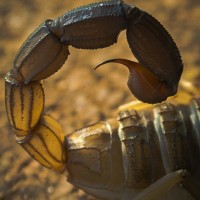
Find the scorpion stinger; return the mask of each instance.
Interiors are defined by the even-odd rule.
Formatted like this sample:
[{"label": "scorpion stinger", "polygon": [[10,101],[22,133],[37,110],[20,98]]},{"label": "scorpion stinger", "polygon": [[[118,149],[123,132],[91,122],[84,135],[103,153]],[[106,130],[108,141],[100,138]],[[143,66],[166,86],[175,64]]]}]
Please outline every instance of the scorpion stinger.
[{"label": "scorpion stinger", "polygon": [[[123,64],[129,68],[130,72],[129,80],[128,81],[128,85],[132,93],[140,100],[144,102],[151,103],[158,103],[162,101],[166,100],[167,97],[174,95],[177,91],[178,85],[183,69],[183,65],[181,57],[178,49],[175,43],[170,35],[166,30],[160,23],[160,22],[153,17],[149,14],[141,10],[134,6],[130,6],[124,3],[123,5],[127,19],[127,39],[132,52],[138,60],[139,64],[132,61],[127,60],[123,59],[114,59],[106,61],[98,65],[96,68],[104,64],[111,62],[115,62]],[[145,91],[145,96],[143,91]]]},{"label": "scorpion stinger", "polygon": [[154,103],[158,103],[163,101],[167,99],[166,98],[175,94],[178,86],[172,85],[161,79],[146,68],[140,64],[136,62],[124,59],[112,59],[101,63],[94,68],[96,69],[102,65],[113,62],[125,65],[129,70],[130,74],[129,73],[128,81],[127,83],[129,88],[133,95],[135,95],[137,99],[141,100],[141,101],[154,104]]}]

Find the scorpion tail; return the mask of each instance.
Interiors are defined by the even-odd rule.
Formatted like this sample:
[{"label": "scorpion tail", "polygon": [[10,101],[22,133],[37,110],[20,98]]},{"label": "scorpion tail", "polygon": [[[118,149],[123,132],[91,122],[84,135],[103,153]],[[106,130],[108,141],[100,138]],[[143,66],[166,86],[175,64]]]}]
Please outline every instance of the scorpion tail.
[{"label": "scorpion tail", "polygon": [[140,64],[129,60],[123,59],[112,59],[104,62],[96,66],[95,70],[96,69],[100,66],[112,62],[122,64],[126,66],[129,70],[130,74],[127,83],[130,90],[135,97],[140,100],[146,103],[150,103],[154,104],[155,103],[159,103],[163,101],[168,97],[174,95],[176,92],[176,88],[170,87],[167,82],[166,82],[162,80]]},{"label": "scorpion tail", "polygon": [[127,38],[130,47],[132,52],[135,56],[141,65],[143,66],[160,79],[166,81],[172,87],[177,87],[179,81],[183,70],[183,65],[181,57],[178,49],[175,43],[170,35],[166,30],[160,23],[160,22],[153,17],[147,13],[142,11],[137,8],[133,9],[135,13],[128,19]]}]

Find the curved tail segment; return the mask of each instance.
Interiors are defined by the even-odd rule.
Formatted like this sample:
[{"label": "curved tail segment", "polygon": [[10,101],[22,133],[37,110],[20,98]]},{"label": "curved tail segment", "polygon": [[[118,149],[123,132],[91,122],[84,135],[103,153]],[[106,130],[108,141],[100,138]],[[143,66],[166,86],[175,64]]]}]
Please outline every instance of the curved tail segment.
[{"label": "curved tail segment", "polygon": [[41,164],[57,171],[64,171],[67,157],[65,148],[63,148],[64,138],[64,134],[60,126],[51,117],[44,115],[44,101],[45,97],[42,85],[41,80],[47,78],[59,70],[68,58],[69,54],[69,46],[82,49],[98,49],[107,47],[117,42],[118,36],[122,30],[127,30],[127,39],[131,50],[140,63],[138,63],[124,59],[114,59],[103,62],[99,66],[111,62],[123,64],[129,69],[130,73],[128,81],[128,85],[132,93],[139,99],[144,102],[151,103],[158,103],[165,100],[167,97],[175,94],[183,68],[181,58],[177,47],[170,35],[155,18],[133,6],[127,4],[120,0],[111,0],[91,4],[80,7],[67,12],[55,19],[51,20],[47,20],[39,25],[28,37],[19,50],[14,60],[12,68],[8,73],[5,79],[5,101],[9,122],[13,128],[19,144],[23,146],[29,154]]},{"label": "curved tail segment", "polygon": [[[181,57],[178,48],[170,35],[160,23],[160,22],[150,15],[134,6],[129,5],[120,0],[109,1],[99,2],[80,7],[67,12],[53,20],[46,20],[29,36],[20,49],[14,61],[13,66],[10,72],[11,77],[17,81],[27,84],[32,81],[39,81],[50,76],[60,69],[67,59],[69,55],[69,51],[68,46],[72,46],[76,48],[85,49],[97,49],[107,47],[117,42],[118,36],[122,30],[127,30],[127,40],[130,48],[135,57],[138,59],[139,63],[143,69],[139,71],[131,70],[131,75],[128,82],[129,87],[136,97],[145,102],[150,103],[157,103],[164,100],[169,96],[174,95],[177,89],[183,68]],[[159,80],[158,87],[154,88],[157,90],[153,95],[145,90],[149,88],[149,82],[151,78],[151,86],[155,86]],[[143,75],[148,81],[147,86],[144,81],[140,81]],[[143,95],[137,90],[145,89]],[[157,88],[162,88],[160,92]],[[129,61],[122,61],[126,63]],[[130,65],[128,64],[130,71]],[[150,79],[150,74],[152,74]],[[153,74],[155,78],[154,81]]]},{"label": "curved tail segment", "polygon": [[170,35],[166,30],[160,23],[160,22],[146,12],[142,11],[136,7],[125,4],[123,4],[124,10],[127,20],[127,37],[128,43],[132,52],[139,62],[139,63],[123,59],[112,59],[104,62],[98,65],[97,67],[107,63],[113,62],[122,64],[129,68],[130,74],[128,81],[128,85],[132,93],[140,100],[146,103],[159,103],[167,99],[166,98],[175,94],[177,90],[179,81],[183,70],[183,65],[181,57],[178,49],[175,43]]},{"label": "curved tail segment", "polygon": [[124,59],[111,59],[113,60],[108,60],[98,65],[95,69],[96,69],[102,65],[113,62],[113,63],[117,63],[121,64],[125,66],[129,69],[130,74],[129,75],[127,84],[130,90],[135,97],[141,101],[148,103],[154,104],[157,103],[164,101],[168,97],[174,95],[176,92],[177,88],[169,85],[166,81],[162,80],[146,68],[140,64],[136,62]]}]

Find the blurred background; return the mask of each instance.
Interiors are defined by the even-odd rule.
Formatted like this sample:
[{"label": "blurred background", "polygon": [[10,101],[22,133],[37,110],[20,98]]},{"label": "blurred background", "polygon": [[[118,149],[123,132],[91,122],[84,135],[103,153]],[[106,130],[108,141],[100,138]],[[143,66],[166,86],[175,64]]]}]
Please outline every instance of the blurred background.
[{"label": "blurred background", "polygon": [[[4,77],[11,67],[16,53],[27,36],[43,21],[50,18],[52,19],[61,15],[68,10],[84,4],[95,2],[90,0],[29,0],[16,0],[14,1],[0,0],[0,92],[0,129],[1,133],[0,138],[0,200],[24,200],[28,199],[55,200],[60,200],[64,199],[73,200],[90,200],[94,199],[67,183],[65,175],[60,175],[44,168],[30,158],[24,150],[16,143],[14,135],[8,123],[4,103]],[[93,68],[102,61],[113,58],[125,58],[135,60],[129,49],[124,32],[122,32],[119,37],[117,44],[105,49],[91,51],[87,50],[78,50],[70,47],[70,55],[67,61],[61,69],[51,77],[44,81],[45,97],[45,112],[50,114],[59,121],[66,133],[66,134],[91,123],[111,117],[115,117],[117,108],[121,104],[134,100],[126,85],[128,72],[125,68],[119,65],[107,65],[94,72]],[[127,3],[133,4],[148,12],[158,19],[166,28],[170,33],[176,42],[180,50],[184,62],[185,70],[183,76],[191,73],[191,69],[198,69],[200,65],[200,4],[199,0],[156,0],[152,1],[144,0],[126,0]]]}]

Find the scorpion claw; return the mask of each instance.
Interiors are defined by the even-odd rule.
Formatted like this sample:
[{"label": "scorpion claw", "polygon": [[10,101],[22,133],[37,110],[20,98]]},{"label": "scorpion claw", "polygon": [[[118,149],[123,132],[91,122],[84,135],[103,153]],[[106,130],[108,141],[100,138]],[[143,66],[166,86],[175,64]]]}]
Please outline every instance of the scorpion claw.
[{"label": "scorpion claw", "polygon": [[130,90],[135,97],[144,102],[148,103],[152,103],[152,104],[161,102],[165,100],[169,96],[171,96],[175,94],[177,89],[177,85],[176,87],[171,87],[166,81],[162,80],[150,71],[140,64],[136,62],[124,59],[110,59],[112,60],[108,60],[101,63],[95,67],[95,70],[102,65],[113,62],[125,65],[129,70],[130,74],[127,83]]}]

